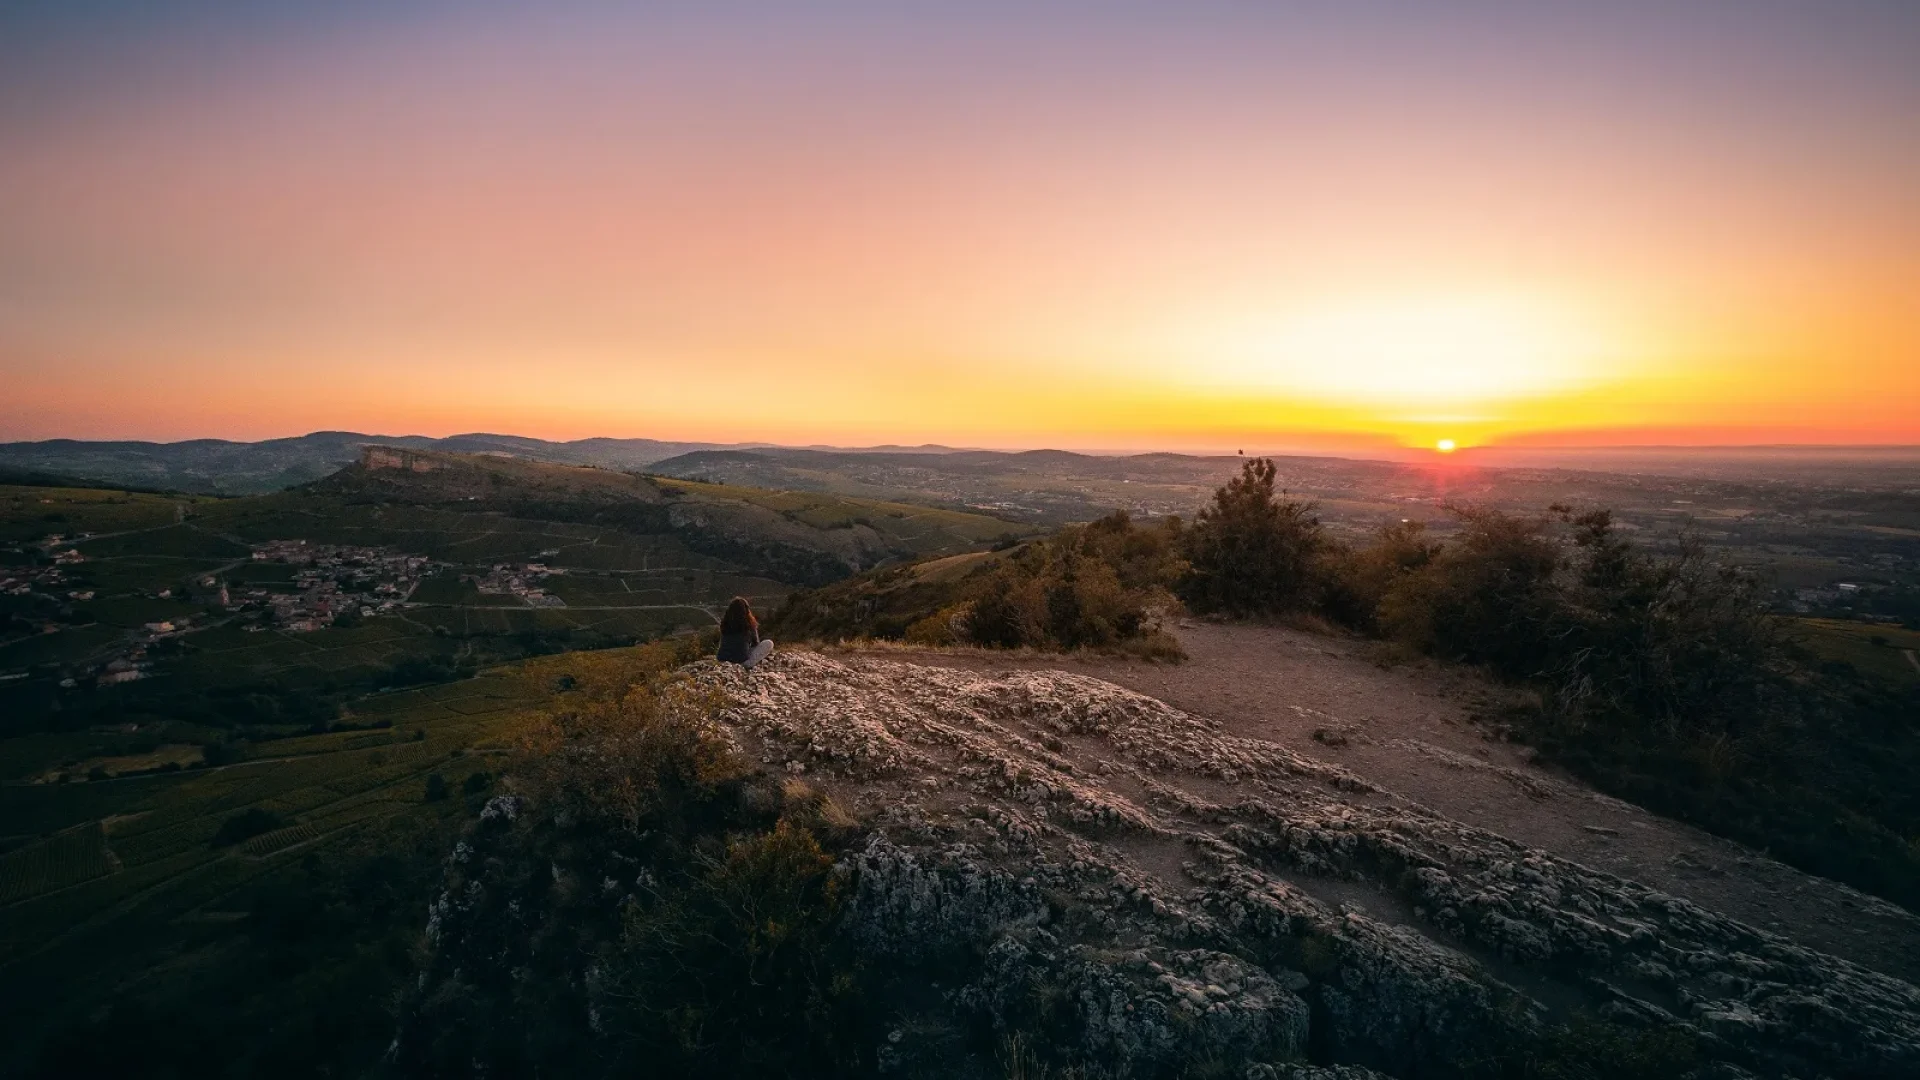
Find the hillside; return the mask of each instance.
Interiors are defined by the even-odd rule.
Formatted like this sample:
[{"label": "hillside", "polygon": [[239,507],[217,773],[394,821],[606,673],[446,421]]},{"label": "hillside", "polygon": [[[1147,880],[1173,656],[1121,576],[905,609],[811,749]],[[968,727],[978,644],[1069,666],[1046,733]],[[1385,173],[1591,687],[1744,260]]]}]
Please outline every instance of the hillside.
[{"label": "hillside", "polygon": [[975,550],[1020,527],[990,517],[872,501],[744,489],[494,456],[379,449],[323,481],[270,495],[230,498],[45,487],[0,487],[0,714],[0,734],[96,724],[163,724],[214,713],[225,724],[301,730],[353,692],[440,678],[532,653],[602,647],[708,627],[731,596],[744,595],[769,612],[794,587],[827,583],[880,563]]},{"label": "hillside", "polygon": [[[73,1064],[46,1067],[49,1075],[166,1075],[228,1076],[361,1075],[392,1038],[387,998],[410,972],[409,954],[440,857],[483,804],[528,713],[553,703],[557,676],[595,663],[575,656],[529,660],[445,685],[361,696],[334,731],[231,744],[211,763],[193,746],[108,730],[0,739],[0,1003],[18,1036],[0,1048],[0,1075],[27,1076],[35,1056]],[[63,761],[76,760],[73,782],[46,782]],[[145,737],[150,745],[136,755],[130,742]],[[79,782],[91,769],[110,779]]]},{"label": "hillside", "polygon": [[794,584],[822,584],[885,562],[956,552],[1028,529],[991,517],[867,499],[807,494],[645,476],[592,467],[571,466],[507,457],[368,447],[359,462],[312,486],[311,494],[359,503],[377,501],[505,514],[514,517],[617,526],[638,535],[672,535],[689,549],[729,560],[752,571]]},{"label": "hillside", "polygon": [[[1101,681],[1058,671],[972,672],[873,657],[785,651],[753,674],[703,661],[691,670],[693,700],[717,696],[716,725],[741,759],[807,784],[858,819],[860,832],[836,857],[841,911],[823,931],[852,951],[848,978],[883,980],[885,1003],[858,1032],[834,1028],[838,1053],[880,1072],[927,1076],[1033,1075],[1070,1066],[1081,1075],[1362,1076],[1901,1077],[1920,1069],[1920,990],[1900,979],[1805,947],[1687,900],[1444,815],[1364,775]],[[589,843],[549,817],[567,810],[514,796],[496,801],[452,861],[427,934],[435,947],[400,1045],[400,1061],[508,1062],[547,1043],[590,1061],[596,1044],[617,1058],[622,1030],[600,1026],[634,1014],[605,969],[589,970],[583,927],[667,901],[650,863],[635,874],[621,847],[650,835],[615,832]],[[467,1026],[512,1004],[494,993],[542,1003],[516,1032]],[[541,950],[551,940],[578,941],[573,961]]]},{"label": "hillside", "polygon": [[351,432],[316,432],[303,436],[254,442],[202,439],[175,442],[55,440],[0,443],[0,465],[70,476],[84,476],[110,485],[154,487],[195,493],[260,494],[313,481],[357,460],[366,445],[381,445],[465,453],[507,453],[561,463],[594,464],[614,468],[641,468],[661,459],[709,447],[713,444],[631,439],[591,438],[564,443],[518,436],[475,433],[440,438],[374,435]]}]

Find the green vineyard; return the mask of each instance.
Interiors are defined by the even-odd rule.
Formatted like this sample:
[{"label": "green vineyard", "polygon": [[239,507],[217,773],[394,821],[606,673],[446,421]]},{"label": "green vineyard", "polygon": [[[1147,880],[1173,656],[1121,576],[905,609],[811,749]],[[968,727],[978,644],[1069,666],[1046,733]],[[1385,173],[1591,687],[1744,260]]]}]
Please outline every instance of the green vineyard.
[{"label": "green vineyard", "polygon": [[62,889],[110,874],[116,869],[114,857],[107,844],[105,832],[100,823],[95,822],[59,833],[0,858],[0,904],[10,903]]}]

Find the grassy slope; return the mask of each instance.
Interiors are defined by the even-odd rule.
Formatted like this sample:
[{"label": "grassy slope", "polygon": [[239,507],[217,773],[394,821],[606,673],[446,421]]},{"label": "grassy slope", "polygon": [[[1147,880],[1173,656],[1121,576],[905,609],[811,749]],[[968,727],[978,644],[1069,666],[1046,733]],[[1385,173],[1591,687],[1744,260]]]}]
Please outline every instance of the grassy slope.
[{"label": "grassy slope", "polygon": [[971,552],[873,571],[822,588],[794,594],[766,625],[771,637],[829,642],[869,638],[898,640],[912,623],[960,601],[966,580],[999,560],[1007,552]]},{"label": "grassy slope", "polygon": [[1869,677],[1900,687],[1920,687],[1920,669],[1910,657],[1920,654],[1920,633],[1896,626],[1825,619],[1802,619],[1797,622],[1804,632],[1802,641],[1820,659],[1843,661]]},{"label": "grassy slope", "polygon": [[0,485],[0,543],[34,542],[50,534],[109,533],[167,525],[176,521],[176,508],[204,505],[212,501],[201,497],[163,495],[88,488]]}]

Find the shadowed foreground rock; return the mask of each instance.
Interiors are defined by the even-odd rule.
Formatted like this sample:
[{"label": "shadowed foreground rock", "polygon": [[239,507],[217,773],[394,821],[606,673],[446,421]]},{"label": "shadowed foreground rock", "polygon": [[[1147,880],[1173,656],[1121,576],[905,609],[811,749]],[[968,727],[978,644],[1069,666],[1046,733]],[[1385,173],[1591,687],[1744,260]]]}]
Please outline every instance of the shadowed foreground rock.
[{"label": "shadowed foreground rock", "polygon": [[[806,778],[865,820],[870,833],[838,863],[850,897],[842,931],[875,961],[925,962],[970,955],[962,984],[940,986],[940,1007],[967,1022],[1020,1031],[1035,1000],[1052,1001],[1077,1062],[1136,1075],[1214,1061],[1236,1076],[1332,1080],[1474,1074],[1474,1062],[1580,1015],[1639,1031],[1679,1030],[1698,1048],[1703,1076],[1904,1077],[1920,1075],[1920,992],[1907,983],[1804,948],[1676,898],[1438,816],[1344,771],[1259,740],[1226,736],[1211,723],[1108,683],[1055,671],[993,676],[862,656],[840,659],[789,651],[748,674],[733,666],[696,664],[690,679],[724,700],[719,720],[747,759]],[[881,1071],[938,1076],[942,1049],[905,1023],[878,1050]],[[486,881],[477,878],[438,904],[432,934],[441,939],[486,903]]]}]

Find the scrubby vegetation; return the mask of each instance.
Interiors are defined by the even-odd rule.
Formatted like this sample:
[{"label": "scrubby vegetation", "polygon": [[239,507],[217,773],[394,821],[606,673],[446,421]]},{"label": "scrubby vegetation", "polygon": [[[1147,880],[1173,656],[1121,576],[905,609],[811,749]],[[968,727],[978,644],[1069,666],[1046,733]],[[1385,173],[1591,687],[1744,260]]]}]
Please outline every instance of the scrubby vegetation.
[{"label": "scrubby vegetation", "polygon": [[1277,490],[1273,463],[1255,459],[1193,520],[1140,525],[1121,513],[1004,551],[894,568],[793,597],[772,621],[774,636],[831,640],[863,638],[1004,648],[1101,648],[1177,657],[1178,645],[1156,623],[1177,601],[1195,613],[1270,619],[1304,618],[1380,639],[1390,653],[1471,665],[1537,692],[1539,705],[1501,718],[1510,732],[1604,789],[1778,855],[1796,865],[1910,905],[1920,905],[1920,798],[1907,779],[1920,769],[1920,693],[1912,682],[1877,678],[1802,647],[1794,623],[1767,610],[1765,583],[1688,538],[1658,552],[1625,537],[1607,510],[1556,506],[1534,516],[1457,506],[1458,528],[1443,540],[1409,520],[1384,524],[1369,545],[1344,545],[1326,532],[1311,505]]},{"label": "scrubby vegetation", "polygon": [[1275,467],[1269,459],[1256,459],[1245,464],[1241,475],[1223,486],[1180,539],[1189,563],[1176,581],[1181,598],[1197,612],[1248,616],[1304,609],[1318,603],[1321,579],[1317,564],[1328,543],[1308,503],[1275,495]]},{"label": "scrubby vegetation", "polygon": [[892,568],[819,590],[794,594],[768,624],[772,636],[832,641],[867,638],[923,644],[1059,650],[1085,648],[1123,651],[1159,659],[1179,658],[1178,644],[1160,626],[1160,616],[1175,603],[1169,588],[1182,571],[1180,521],[1141,526],[1118,511],[1089,524],[1069,527],[1050,537],[979,556]]},{"label": "scrubby vegetation", "polygon": [[1315,614],[1409,653],[1478,666],[1499,678],[1538,690],[1540,705],[1506,717],[1514,733],[1607,790],[1773,853],[1800,867],[1914,906],[1920,903],[1920,802],[1908,780],[1920,766],[1920,697],[1911,686],[1863,677],[1846,664],[1818,660],[1797,643],[1791,623],[1768,612],[1762,582],[1684,537],[1671,552],[1655,553],[1621,535],[1608,511],[1557,507],[1532,518],[1465,506],[1454,510],[1461,527],[1444,542],[1431,540],[1416,521],[1387,524],[1372,545],[1353,549],[1328,539],[1309,507],[1274,494],[1272,466],[1255,460],[1182,538],[1191,568],[1176,586],[1190,607],[1241,615]]},{"label": "scrubby vegetation", "polygon": [[[729,748],[708,715],[713,704],[671,677],[673,667],[694,655],[690,647],[663,644],[642,649],[635,663],[572,683],[562,705],[526,733],[512,781],[514,787],[449,863],[445,898],[435,906],[430,941],[457,943],[436,953],[419,993],[407,1005],[394,1066],[401,1075],[541,1074],[588,1075],[837,1075],[852,1067],[874,1041],[852,955],[833,938],[843,884],[832,873],[833,853],[856,833],[850,818],[805,785],[755,770]],[[583,957],[589,959],[590,987],[574,978]]]}]

